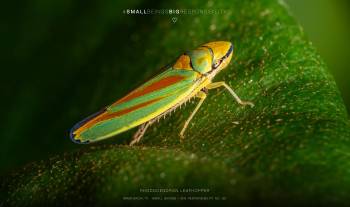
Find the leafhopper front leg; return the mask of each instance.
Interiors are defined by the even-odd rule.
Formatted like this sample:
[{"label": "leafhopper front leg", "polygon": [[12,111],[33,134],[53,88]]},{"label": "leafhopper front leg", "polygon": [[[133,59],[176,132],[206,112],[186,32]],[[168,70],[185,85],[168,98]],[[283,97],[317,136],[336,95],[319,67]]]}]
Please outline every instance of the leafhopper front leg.
[{"label": "leafhopper front leg", "polygon": [[129,145],[131,146],[139,142],[144,135],[147,129],[154,121],[155,120],[151,120],[145,123],[140,126],[135,134],[134,133],[133,139],[130,143]]},{"label": "leafhopper front leg", "polygon": [[248,101],[242,101],[239,97],[233,90],[232,88],[228,86],[225,82],[222,81],[218,82],[211,83],[205,87],[208,89],[212,89],[220,87],[225,87],[235,99],[240,105],[251,105],[249,106],[254,107],[254,104],[252,102]]},{"label": "leafhopper front leg", "polygon": [[192,112],[190,116],[186,121],[180,133],[180,138],[182,139],[184,138],[184,134],[191,120],[194,116],[206,98],[207,96],[205,92],[201,91],[196,94],[196,97],[200,98],[200,100],[193,112]]}]

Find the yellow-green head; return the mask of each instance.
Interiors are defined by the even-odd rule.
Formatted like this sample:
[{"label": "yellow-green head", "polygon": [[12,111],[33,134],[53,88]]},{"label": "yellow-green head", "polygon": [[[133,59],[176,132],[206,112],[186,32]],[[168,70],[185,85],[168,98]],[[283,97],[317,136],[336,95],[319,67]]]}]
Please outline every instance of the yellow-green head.
[{"label": "yellow-green head", "polygon": [[207,74],[213,72],[217,73],[219,71],[225,68],[229,63],[232,57],[233,51],[233,43],[226,41],[216,41],[214,42],[206,43],[193,50],[187,52],[179,57],[175,63],[173,67],[176,69],[191,69],[196,71],[202,74]]}]

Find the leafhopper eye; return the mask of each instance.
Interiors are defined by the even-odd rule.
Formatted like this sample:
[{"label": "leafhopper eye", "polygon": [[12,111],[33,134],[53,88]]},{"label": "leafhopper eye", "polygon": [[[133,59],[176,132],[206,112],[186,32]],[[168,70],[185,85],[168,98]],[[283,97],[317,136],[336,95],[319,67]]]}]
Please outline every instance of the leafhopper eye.
[{"label": "leafhopper eye", "polygon": [[221,64],[223,59],[219,59],[219,60],[215,62],[212,66],[213,69],[215,69],[221,65],[219,64]]}]

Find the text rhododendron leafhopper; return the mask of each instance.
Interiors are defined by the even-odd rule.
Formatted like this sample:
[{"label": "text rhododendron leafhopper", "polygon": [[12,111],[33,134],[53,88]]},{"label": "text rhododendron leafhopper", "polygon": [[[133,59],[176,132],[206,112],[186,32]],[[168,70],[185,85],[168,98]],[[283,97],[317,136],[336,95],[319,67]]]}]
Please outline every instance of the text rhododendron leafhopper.
[{"label": "text rhododendron leafhopper", "polygon": [[224,82],[211,82],[216,74],[226,67],[229,63],[233,54],[233,46],[231,42],[221,41],[217,41],[204,44],[193,50],[184,53],[174,63],[169,66],[161,73],[112,104],[106,107],[102,110],[90,116],[78,123],[71,129],[70,136],[73,141],[77,143],[90,143],[108,138],[140,125],[130,144],[130,146],[140,141],[146,130],[150,125],[194,97],[198,97],[200,101],[185,123],[180,133],[182,139],[189,123],[207,96],[208,89],[216,88],[221,86],[226,88],[239,104],[254,106],[251,102],[241,100],[231,88]]}]

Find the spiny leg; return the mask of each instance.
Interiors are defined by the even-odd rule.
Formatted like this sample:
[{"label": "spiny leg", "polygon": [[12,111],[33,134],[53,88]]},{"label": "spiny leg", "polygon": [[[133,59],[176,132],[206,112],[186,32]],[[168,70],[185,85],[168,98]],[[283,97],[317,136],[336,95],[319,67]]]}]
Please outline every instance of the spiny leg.
[{"label": "spiny leg", "polygon": [[188,125],[202,104],[206,98],[207,96],[205,92],[201,91],[197,93],[196,97],[200,98],[200,100],[193,112],[192,112],[190,116],[186,121],[180,133],[180,138],[182,139],[184,138],[184,134]]},{"label": "spiny leg", "polygon": [[154,121],[155,120],[150,120],[152,121],[149,121],[143,124],[138,128],[137,132],[133,135],[133,139],[130,143],[129,145],[131,146],[139,142],[145,133],[147,129]]},{"label": "spiny leg", "polygon": [[242,101],[239,97],[233,90],[232,88],[228,86],[225,82],[222,81],[218,82],[211,83],[205,87],[208,89],[212,89],[220,87],[222,87],[222,86],[226,88],[235,99],[240,105],[251,105],[249,106],[254,107],[254,104],[252,102],[248,101]]}]

